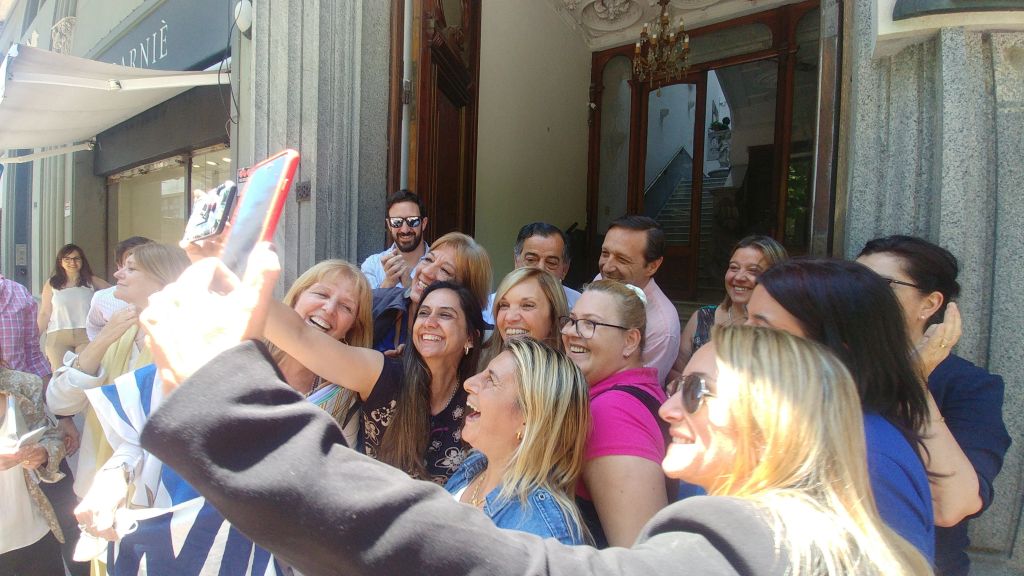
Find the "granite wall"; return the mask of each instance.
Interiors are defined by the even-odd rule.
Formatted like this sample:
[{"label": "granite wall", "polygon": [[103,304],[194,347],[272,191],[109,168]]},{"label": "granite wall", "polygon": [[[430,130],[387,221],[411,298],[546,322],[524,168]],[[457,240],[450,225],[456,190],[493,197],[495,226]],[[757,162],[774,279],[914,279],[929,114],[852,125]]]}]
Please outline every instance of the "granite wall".
[{"label": "granite wall", "polygon": [[[241,41],[241,61],[234,65],[248,85],[238,90],[252,100],[240,102],[240,122],[252,124],[236,128],[242,142],[251,134],[253,158],[239,158],[244,166],[289,146],[301,152],[301,162],[292,196],[288,201],[275,240],[282,258],[285,285],[314,263],[329,257],[344,258],[356,263],[366,256],[381,249],[386,180],[390,4],[385,2],[339,2],[332,0],[285,0],[254,3],[253,41]],[[306,200],[297,193],[307,184],[310,192]],[[248,120],[244,112],[249,105],[253,111]]]},{"label": "granite wall", "polygon": [[893,232],[921,235],[951,250],[960,261],[964,334],[956,352],[1006,379],[1004,417],[1014,441],[996,485],[996,498],[990,510],[970,524],[978,574],[1018,574],[1024,569],[1024,543],[1021,517],[1024,440],[1024,309],[1016,300],[1016,291],[1024,285],[1024,269],[1019,260],[1024,251],[1024,54],[1024,33],[942,28],[931,38],[883,58],[872,58],[871,0],[855,0],[848,5],[846,40],[848,81],[843,104],[847,119],[841,135],[847,150],[845,173],[838,175],[838,227],[845,231],[837,244],[837,253],[852,258],[868,239]]}]

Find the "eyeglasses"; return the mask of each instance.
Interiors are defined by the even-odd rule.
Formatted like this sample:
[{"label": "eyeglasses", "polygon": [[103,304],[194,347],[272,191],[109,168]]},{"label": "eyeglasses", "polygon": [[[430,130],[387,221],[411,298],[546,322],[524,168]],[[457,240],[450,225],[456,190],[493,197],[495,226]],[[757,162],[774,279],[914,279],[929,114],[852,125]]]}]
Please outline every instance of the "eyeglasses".
[{"label": "eyeglasses", "polygon": [[623,326],[606,323],[598,322],[586,319],[575,319],[568,316],[560,316],[558,322],[560,329],[564,329],[566,325],[572,324],[579,336],[584,339],[589,339],[593,337],[597,326],[604,326],[619,329],[625,331],[630,329]]},{"label": "eyeglasses", "polygon": [[409,217],[405,218],[399,217],[388,217],[386,219],[390,227],[394,229],[398,229],[402,227],[403,223],[407,225],[411,228],[417,228],[421,225],[422,217]]},{"label": "eyeglasses", "polygon": [[688,413],[693,414],[699,409],[705,398],[714,398],[715,394],[710,391],[707,385],[707,378],[701,374],[691,373],[683,377],[681,388],[681,397],[684,408]]},{"label": "eyeglasses", "polygon": [[66,263],[77,262],[81,262],[83,258],[79,257],[63,257],[61,260]]},{"label": "eyeglasses", "polygon": [[882,277],[890,286],[890,287],[894,284],[911,287],[916,289],[921,290],[920,286],[912,283],[891,278],[882,276]]}]

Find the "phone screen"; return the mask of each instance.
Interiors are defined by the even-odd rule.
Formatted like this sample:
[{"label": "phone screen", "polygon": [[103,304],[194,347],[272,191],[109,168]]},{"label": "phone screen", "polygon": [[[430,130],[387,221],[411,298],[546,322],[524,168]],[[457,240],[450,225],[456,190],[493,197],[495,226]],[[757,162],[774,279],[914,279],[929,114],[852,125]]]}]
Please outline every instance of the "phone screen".
[{"label": "phone screen", "polygon": [[242,278],[249,254],[257,242],[272,238],[299,159],[298,153],[292,150],[286,150],[255,166],[241,192],[241,196],[221,258],[225,265]]}]

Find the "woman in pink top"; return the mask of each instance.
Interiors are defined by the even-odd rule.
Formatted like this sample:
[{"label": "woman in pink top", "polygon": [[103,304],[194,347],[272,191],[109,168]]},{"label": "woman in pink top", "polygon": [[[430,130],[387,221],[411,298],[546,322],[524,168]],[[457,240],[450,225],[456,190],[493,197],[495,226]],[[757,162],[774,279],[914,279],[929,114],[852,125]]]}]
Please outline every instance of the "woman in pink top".
[{"label": "woman in pink top", "polygon": [[641,361],[646,320],[645,303],[642,290],[616,281],[600,279],[590,284],[575,305],[570,316],[560,318],[561,332],[567,354],[581,369],[590,387],[592,430],[586,449],[582,484],[578,490],[578,503],[598,546],[631,546],[645,523],[667,503],[666,480],[661,466],[666,450],[666,441],[656,412],[666,397],[660,386],[656,369],[644,368]]}]

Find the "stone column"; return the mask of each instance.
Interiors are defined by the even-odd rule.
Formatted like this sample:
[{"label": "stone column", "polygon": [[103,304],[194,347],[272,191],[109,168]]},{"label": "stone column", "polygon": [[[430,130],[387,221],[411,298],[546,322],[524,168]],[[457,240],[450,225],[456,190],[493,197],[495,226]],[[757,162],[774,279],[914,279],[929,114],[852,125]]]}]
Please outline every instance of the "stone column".
[{"label": "stone column", "polygon": [[[387,124],[389,79],[389,4],[385,2],[341,2],[333,0],[256,0],[250,64],[241,73],[251,75],[252,105],[253,162],[287,147],[298,149],[302,158],[292,197],[288,201],[276,239],[283,262],[285,286],[316,261],[331,257],[344,258],[356,263],[365,256],[381,249],[381,221],[386,193]],[[304,198],[298,193],[308,186],[309,195]]]},{"label": "stone column", "polygon": [[844,95],[849,127],[842,136],[847,150],[846,173],[840,176],[839,229],[845,230],[836,255],[852,259],[869,238],[901,232],[925,237],[951,250],[960,261],[961,307],[964,317],[964,334],[956,353],[1006,379],[1004,418],[1014,441],[997,481],[995,504],[970,526],[976,557],[975,574],[1000,574],[1024,568],[1024,526],[1021,522],[1022,486],[1022,433],[1024,427],[1024,309],[1019,302],[1019,287],[1024,285],[1024,269],[1019,262],[1024,249],[1024,209],[1020,201],[1024,172],[1024,33],[971,31],[961,28],[943,28],[934,36],[888,57],[873,58],[872,0],[854,0],[847,31],[850,89]]}]

